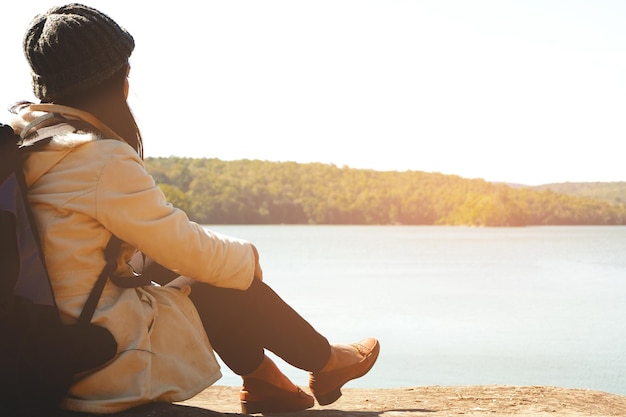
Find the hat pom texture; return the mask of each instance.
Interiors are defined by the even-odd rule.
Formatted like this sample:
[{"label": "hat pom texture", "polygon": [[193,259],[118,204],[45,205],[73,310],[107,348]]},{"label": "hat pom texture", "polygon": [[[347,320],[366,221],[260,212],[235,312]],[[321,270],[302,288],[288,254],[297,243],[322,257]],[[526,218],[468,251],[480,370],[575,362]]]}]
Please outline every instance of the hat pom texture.
[{"label": "hat pom texture", "polygon": [[23,44],[24,53],[31,67],[33,92],[41,100],[50,101],[74,94],[80,93],[105,81],[127,64],[134,47],[134,39],[128,32],[109,17],[96,9],[80,4],[69,4],[50,9],[44,14],[36,16],[30,24],[24,37]]}]

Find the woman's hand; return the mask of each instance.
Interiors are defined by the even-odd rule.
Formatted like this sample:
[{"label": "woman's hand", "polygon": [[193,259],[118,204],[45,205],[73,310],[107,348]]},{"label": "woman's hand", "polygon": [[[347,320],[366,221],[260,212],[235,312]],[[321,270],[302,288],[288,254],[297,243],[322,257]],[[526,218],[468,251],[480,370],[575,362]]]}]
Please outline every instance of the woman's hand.
[{"label": "woman's hand", "polygon": [[263,273],[260,264],[259,258],[259,254],[255,246],[251,244],[255,259],[255,261],[254,278],[263,281]]}]

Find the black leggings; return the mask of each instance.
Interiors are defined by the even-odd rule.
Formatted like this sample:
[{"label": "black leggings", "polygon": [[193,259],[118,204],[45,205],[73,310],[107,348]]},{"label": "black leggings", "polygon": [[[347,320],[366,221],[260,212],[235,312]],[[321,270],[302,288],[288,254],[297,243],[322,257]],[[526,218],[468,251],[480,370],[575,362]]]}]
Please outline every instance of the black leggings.
[{"label": "black leggings", "polygon": [[232,289],[220,288],[202,283],[193,284],[190,297],[197,309],[209,339],[215,351],[232,371],[239,375],[249,374],[261,364],[264,356],[264,349],[268,349],[287,362],[296,367],[308,371],[318,371],[325,365],[330,355],[330,346],[328,340],[320,334],[305,320],[276,294],[270,287],[260,280],[254,279],[250,287],[245,291]]},{"label": "black leggings", "polygon": [[[212,347],[230,369],[238,375],[246,375],[255,370],[261,363],[264,357],[264,349],[268,349],[284,360],[297,368],[312,372],[319,371],[326,363],[330,356],[330,346],[328,340],[314,329],[311,325],[277,295],[270,287],[260,280],[254,279],[248,290],[240,290],[221,288],[198,282],[192,285],[190,297],[198,312]],[[164,285],[175,279],[179,275],[156,263],[151,263],[144,272],[155,282]]]}]

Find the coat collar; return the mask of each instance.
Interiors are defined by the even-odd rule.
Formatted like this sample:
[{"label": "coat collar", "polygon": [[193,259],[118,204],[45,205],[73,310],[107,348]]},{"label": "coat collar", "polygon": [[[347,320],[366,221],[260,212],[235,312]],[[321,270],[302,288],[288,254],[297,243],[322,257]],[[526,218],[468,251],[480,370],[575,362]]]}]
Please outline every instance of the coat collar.
[{"label": "coat collar", "polygon": [[[40,138],[51,137],[50,148],[55,149],[70,148],[105,137],[125,142],[120,136],[90,113],[71,107],[48,103],[38,104],[26,103],[15,108],[17,115],[11,122],[13,129],[21,136],[23,140]],[[94,127],[97,132],[77,130],[70,121],[79,121]]]}]

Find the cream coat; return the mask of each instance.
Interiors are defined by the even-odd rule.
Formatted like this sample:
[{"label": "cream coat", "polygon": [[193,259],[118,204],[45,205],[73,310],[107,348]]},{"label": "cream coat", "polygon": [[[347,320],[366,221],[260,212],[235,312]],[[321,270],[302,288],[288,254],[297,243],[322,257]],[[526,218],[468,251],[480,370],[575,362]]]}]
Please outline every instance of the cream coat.
[{"label": "cream coat", "polygon": [[[78,316],[91,289],[104,264],[103,251],[112,233],[128,244],[124,261],[137,249],[166,267],[196,280],[223,287],[246,289],[253,279],[255,261],[251,245],[247,242],[207,231],[187,218],[186,214],[169,204],[133,149],[119,140],[101,140],[91,134],[76,134],[66,125],[55,125],[39,129],[41,137],[54,136],[52,142],[42,151],[33,153],[26,162],[26,176],[29,187],[29,200],[33,207],[56,299],[65,321],[70,322]],[[114,413],[148,401],[178,401],[190,398],[216,381],[221,375],[211,347],[194,306],[188,298],[189,288],[145,287],[134,289],[121,289],[108,282],[92,322],[110,329],[119,345],[115,360],[98,370],[76,381],[63,407],[77,412]],[[25,109],[12,124],[17,131],[37,115]],[[129,268],[121,261],[118,273]]]}]

